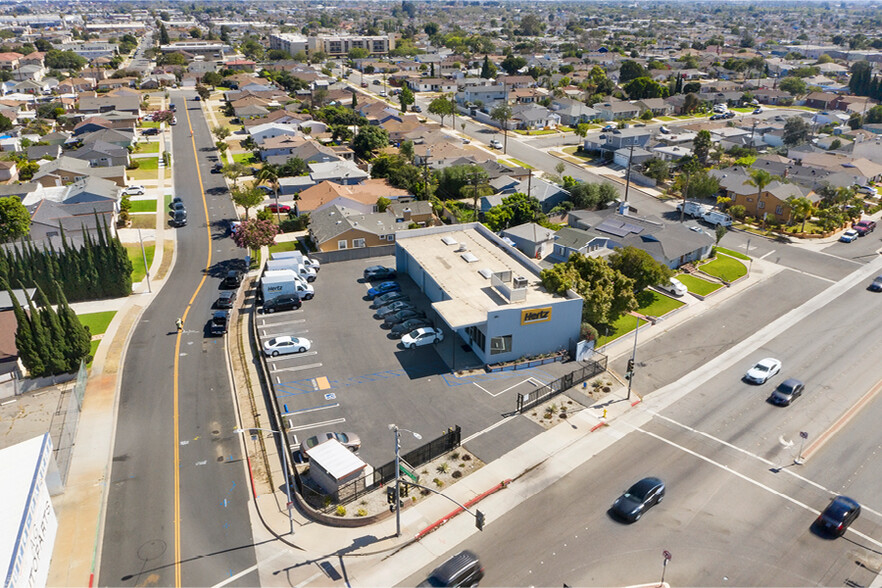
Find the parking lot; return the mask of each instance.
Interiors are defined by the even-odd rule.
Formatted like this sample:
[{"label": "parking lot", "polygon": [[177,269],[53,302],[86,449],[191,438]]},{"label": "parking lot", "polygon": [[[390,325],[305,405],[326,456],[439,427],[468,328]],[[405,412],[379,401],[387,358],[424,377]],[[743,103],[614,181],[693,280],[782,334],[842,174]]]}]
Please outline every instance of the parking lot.
[{"label": "parking lot", "polygon": [[[309,338],[312,347],[303,353],[266,358],[273,390],[283,415],[284,425],[299,441],[325,431],[354,432],[363,440],[359,456],[373,466],[382,465],[394,457],[393,438],[387,427],[390,422],[422,434],[424,442],[438,436],[449,426],[460,425],[465,439],[496,424],[514,408],[517,392],[525,393],[574,369],[568,364],[553,364],[518,372],[486,373],[483,369],[454,374],[448,366],[455,363],[459,370],[478,361],[462,340],[456,340],[448,330],[439,344],[405,350],[376,317],[366,292],[372,285],[361,280],[364,267],[380,264],[394,267],[394,257],[325,264],[314,283],[315,299],[304,301],[300,310],[254,315],[260,343],[281,334]],[[467,445],[483,461],[493,460],[541,431],[540,427],[524,417],[516,417],[482,434]],[[427,314],[436,327],[442,326],[424,297],[408,277],[397,278],[413,303]],[[422,443],[409,435],[400,437],[404,452]]]}]

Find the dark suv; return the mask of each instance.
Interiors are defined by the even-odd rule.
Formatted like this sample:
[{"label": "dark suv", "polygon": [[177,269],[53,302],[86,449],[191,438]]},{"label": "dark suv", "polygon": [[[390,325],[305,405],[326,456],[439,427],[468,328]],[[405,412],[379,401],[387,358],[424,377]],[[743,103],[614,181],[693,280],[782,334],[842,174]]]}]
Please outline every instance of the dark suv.
[{"label": "dark suv", "polygon": [[272,313],[277,311],[294,310],[299,309],[302,304],[298,295],[294,294],[277,296],[263,303],[263,311],[266,313]]},{"label": "dark suv", "polygon": [[484,570],[476,554],[468,550],[464,550],[449,559],[433,571],[431,575],[423,582],[418,585],[424,587],[445,587],[476,586],[484,576]]},{"label": "dark suv", "polygon": [[212,336],[221,336],[227,333],[230,313],[222,310],[223,311],[215,311],[212,316],[210,323],[210,332]]},{"label": "dark suv", "polygon": [[238,270],[230,270],[224,278],[223,278],[220,286],[224,289],[237,289],[240,285],[242,281],[242,272]]}]

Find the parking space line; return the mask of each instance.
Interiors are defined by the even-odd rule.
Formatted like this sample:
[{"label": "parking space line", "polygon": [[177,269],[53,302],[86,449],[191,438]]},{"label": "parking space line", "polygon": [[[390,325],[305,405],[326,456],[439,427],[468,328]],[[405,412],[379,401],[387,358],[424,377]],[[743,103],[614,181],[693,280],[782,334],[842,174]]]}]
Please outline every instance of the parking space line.
[{"label": "parking space line", "polygon": [[[260,318],[261,319],[261,323],[259,326],[263,327],[267,323],[268,315],[261,315]],[[304,312],[303,309],[296,309],[298,310],[294,310],[287,313],[288,315],[295,314],[299,314]],[[276,315],[274,316],[278,316],[280,315]]]},{"label": "parking space line", "polygon": [[[326,427],[328,426],[345,422],[347,420],[344,418],[340,418],[336,419],[333,419],[326,421],[296,426],[289,426],[287,430],[290,432],[299,431],[314,428]],[[289,424],[291,422],[289,419]]]},{"label": "parking space line", "polygon": [[520,415],[513,415],[504,418],[481,431],[477,432],[463,440],[459,443],[462,445],[486,433],[491,431],[496,428],[513,419],[518,417]]},{"label": "parking space line", "polygon": [[267,323],[265,320],[259,327],[261,329],[265,329],[277,326],[289,324],[293,324],[306,322],[306,319],[291,319],[293,320],[280,321],[271,323]]},{"label": "parking space line", "polygon": [[314,379],[314,382],[317,390],[323,390],[328,389],[331,387],[328,381],[327,377],[321,376],[323,377],[318,377]]},{"label": "parking space line", "polygon": [[318,355],[316,351],[307,351],[307,352],[292,354],[284,354],[274,357],[267,357],[266,360],[273,362],[285,359],[289,359],[293,357],[305,357],[314,355]]},{"label": "parking space line", "polygon": [[309,332],[309,329],[298,330],[284,329],[278,332],[272,333],[268,333],[265,331],[269,328],[262,330],[264,331],[261,336],[262,338],[273,337],[281,335],[299,336]]},{"label": "parking space line", "polygon": [[540,381],[532,377],[530,377],[501,391],[496,393],[492,393],[488,392],[491,397],[495,397],[500,395],[521,385],[528,382],[533,384],[535,386],[539,387],[543,385]]},{"label": "parking space line", "polygon": [[484,388],[481,386],[476,382],[472,382],[473,384],[482,390],[489,395],[493,396],[493,394],[489,392],[486,388]]},{"label": "parking space line", "polygon": [[286,412],[280,415],[284,417],[300,414],[305,414],[322,410],[339,407],[341,405],[338,403],[331,404],[309,408]]},{"label": "parking space line", "polygon": [[[324,364],[320,363],[307,364],[301,366],[297,366],[286,368],[282,368],[274,369],[273,372],[275,374],[282,372],[287,372],[298,371],[320,367]],[[281,379],[277,375],[276,379],[278,384],[281,384]]]}]

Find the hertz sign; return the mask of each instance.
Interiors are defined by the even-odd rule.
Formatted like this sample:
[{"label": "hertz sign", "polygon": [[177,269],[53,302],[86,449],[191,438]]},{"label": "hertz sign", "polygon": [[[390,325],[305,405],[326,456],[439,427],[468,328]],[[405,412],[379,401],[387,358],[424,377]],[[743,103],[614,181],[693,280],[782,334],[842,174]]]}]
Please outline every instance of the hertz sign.
[{"label": "hertz sign", "polygon": [[547,322],[551,320],[552,311],[552,307],[546,307],[542,308],[535,308],[521,311],[521,325],[526,325],[538,323]]}]

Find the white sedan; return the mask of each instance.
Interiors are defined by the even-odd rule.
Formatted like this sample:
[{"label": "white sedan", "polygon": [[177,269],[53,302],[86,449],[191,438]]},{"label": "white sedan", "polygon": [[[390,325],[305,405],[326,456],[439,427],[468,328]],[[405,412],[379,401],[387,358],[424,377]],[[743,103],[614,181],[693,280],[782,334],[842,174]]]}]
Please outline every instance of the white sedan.
[{"label": "white sedan", "polygon": [[688,288],[680,281],[676,278],[671,277],[668,282],[661,285],[658,287],[664,290],[671,294],[679,297],[684,295],[688,292]]},{"label": "white sedan", "polygon": [[840,242],[849,243],[853,242],[859,237],[859,233],[853,229],[848,229],[840,236],[839,240]]},{"label": "white sedan", "polygon": [[417,329],[402,337],[402,343],[405,348],[410,349],[420,346],[436,343],[443,340],[443,333],[440,329],[436,329],[431,327],[425,327]]},{"label": "white sedan", "polygon": [[760,361],[751,368],[745,375],[745,380],[750,383],[762,384],[780,371],[782,364],[779,360],[772,358],[765,358]]},{"label": "white sedan", "polygon": [[308,339],[288,336],[280,336],[270,339],[264,343],[264,351],[265,355],[275,357],[279,355],[285,354],[302,353],[307,351],[311,348],[311,343]]},{"label": "white sedan", "polygon": [[128,186],[123,192],[123,194],[128,195],[141,195],[145,194],[145,189],[141,186]]}]

